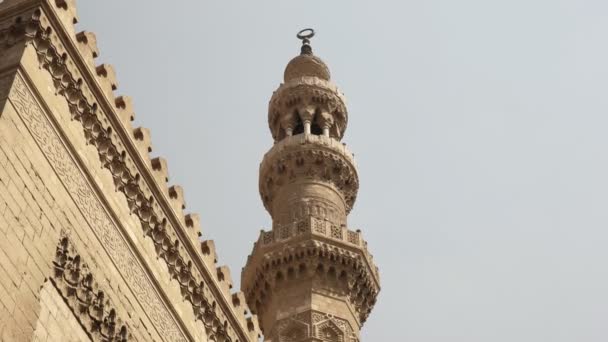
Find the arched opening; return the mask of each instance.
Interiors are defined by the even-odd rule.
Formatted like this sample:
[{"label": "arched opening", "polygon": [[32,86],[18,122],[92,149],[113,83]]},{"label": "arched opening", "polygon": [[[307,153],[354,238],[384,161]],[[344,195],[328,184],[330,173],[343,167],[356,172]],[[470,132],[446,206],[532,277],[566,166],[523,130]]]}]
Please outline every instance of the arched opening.
[{"label": "arched opening", "polygon": [[304,125],[300,117],[296,111],[295,115],[296,119],[296,123],[294,127],[293,132],[292,134],[295,135],[304,133]]},{"label": "arched opening", "polygon": [[323,135],[323,129],[315,122],[313,122],[311,126],[311,134],[316,135]]}]

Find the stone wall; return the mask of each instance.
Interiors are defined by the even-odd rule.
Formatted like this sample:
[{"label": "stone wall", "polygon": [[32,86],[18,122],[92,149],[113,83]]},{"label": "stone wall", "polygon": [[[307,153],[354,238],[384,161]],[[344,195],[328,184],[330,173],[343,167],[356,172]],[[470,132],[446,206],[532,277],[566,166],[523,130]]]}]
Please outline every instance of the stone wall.
[{"label": "stone wall", "polygon": [[128,96],[113,96],[117,86],[113,69],[107,65],[95,66],[94,59],[98,54],[94,35],[89,32],[75,33],[73,25],[77,17],[73,1],[47,0],[6,0],[0,4],[0,337],[3,341],[67,341],[78,340],[111,341],[258,341],[257,317],[250,315],[242,293],[232,293],[229,269],[218,266],[213,241],[199,241],[200,229],[197,215],[186,213],[183,191],[180,186],[168,186],[167,166],[163,159],[150,157],[151,146],[148,130],[129,126],[134,114]]},{"label": "stone wall", "polygon": [[[169,331],[155,326],[138,303],[138,298],[129,290],[130,286],[119,273],[115,263],[102,245],[101,234],[98,224],[104,219],[93,213],[104,214],[100,203],[102,199],[94,195],[93,185],[86,183],[85,176],[73,160],[75,156],[70,154],[27,88],[20,75],[16,77],[10,96],[0,118],[0,145],[2,165],[0,169],[0,206],[2,213],[0,229],[4,235],[3,244],[0,249],[7,257],[0,257],[0,263],[7,277],[3,277],[3,322],[2,335],[5,340],[28,340],[36,326],[41,312],[40,293],[42,285],[54,276],[53,266],[62,234],[68,236],[83,260],[89,260],[87,264],[90,271],[104,289],[106,299],[117,303],[118,317],[125,317],[132,339],[144,341],[150,338],[160,339],[161,334]],[[134,223],[123,212],[121,223],[134,229]],[[106,179],[106,186],[112,185]],[[60,308],[50,308],[54,312]],[[136,329],[141,326],[147,329]]]}]

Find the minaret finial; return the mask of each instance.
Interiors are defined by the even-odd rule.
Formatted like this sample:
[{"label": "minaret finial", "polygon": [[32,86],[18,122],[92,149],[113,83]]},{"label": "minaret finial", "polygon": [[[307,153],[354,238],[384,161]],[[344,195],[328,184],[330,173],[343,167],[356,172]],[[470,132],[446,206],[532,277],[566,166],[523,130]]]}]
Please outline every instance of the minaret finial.
[{"label": "minaret finial", "polygon": [[301,40],[302,40],[301,55],[312,55],[312,49],[310,45],[310,40],[315,34],[315,33],[314,29],[310,28],[300,30],[297,34],[297,38]]}]

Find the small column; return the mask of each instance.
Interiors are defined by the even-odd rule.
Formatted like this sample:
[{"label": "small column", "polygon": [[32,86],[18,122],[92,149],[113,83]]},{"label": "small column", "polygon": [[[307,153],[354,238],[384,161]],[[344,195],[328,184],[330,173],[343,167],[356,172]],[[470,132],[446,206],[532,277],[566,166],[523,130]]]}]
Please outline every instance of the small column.
[{"label": "small column", "polygon": [[330,128],[333,126],[334,122],[334,117],[327,111],[325,110],[321,111],[321,112],[318,120],[320,125],[323,129],[323,135],[327,137],[331,136],[330,135]]},{"label": "small column", "polygon": [[305,107],[299,107],[298,112],[302,121],[304,125],[304,134],[306,135],[310,135],[311,133],[311,126],[314,116],[315,112],[315,108],[314,107],[310,105],[306,105]]}]

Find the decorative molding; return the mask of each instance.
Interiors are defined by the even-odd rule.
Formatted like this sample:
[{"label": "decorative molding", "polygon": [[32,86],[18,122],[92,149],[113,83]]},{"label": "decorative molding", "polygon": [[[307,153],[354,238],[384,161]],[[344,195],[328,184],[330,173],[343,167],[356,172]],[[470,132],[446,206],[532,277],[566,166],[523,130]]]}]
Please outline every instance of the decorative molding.
[{"label": "decorative molding", "polygon": [[330,82],[317,77],[303,76],[288,80],[274,92],[269,104],[268,117],[269,128],[275,141],[283,140],[287,135],[286,131],[295,129],[298,123],[307,121],[317,124],[320,128],[328,127],[330,136],[339,140],[343,137],[347,125],[348,117],[345,99],[336,86]]},{"label": "decorative molding", "polygon": [[265,156],[260,166],[259,183],[259,189],[265,208],[273,215],[272,203],[276,194],[281,187],[299,180],[308,179],[332,185],[344,200],[347,215],[353,207],[358,192],[359,182],[353,155],[344,145],[335,139],[323,136],[307,135],[302,134],[287,138],[275,144]]},{"label": "decorative molding", "polygon": [[128,245],[87,182],[40,107],[19,72],[15,78],[9,95],[9,99],[24,122],[40,148],[89,224],[121,274],[125,279],[140,304],[144,309],[160,334],[168,341],[184,341],[188,340],[184,335],[156,292],[145,272]]},{"label": "decorative molding", "polygon": [[313,341],[334,342],[359,342],[357,335],[348,322],[348,321],[332,315],[318,311],[311,310],[296,314],[278,321],[275,325],[271,334],[272,340],[278,342],[301,342],[315,340]]},{"label": "decorative molding", "polygon": [[339,226],[345,221],[344,212],[340,208],[330,201],[320,196],[314,197],[309,195],[307,198],[299,199],[288,204],[287,209],[285,213],[274,213],[273,228],[274,228],[287,222],[296,222],[309,217],[313,217],[320,220],[328,221]]},{"label": "decorative molding", "polygon": [[97,284],[87,265],[70,243],[68,237],[63,236],[57,245],[55,258],[53,262],[54,270],[53,276],[50,280],[63,298],[85,330],[94,341],[107,342],[127,342],[130,338],[127,325],[117,315],[116,310],[109,299]]},{"label": "decorative molding", "polygon": [[304,313],[300,313],[279,321],[275,325],[274,331],[270,336],[276,336],[277,342],[297,342],[306,341],[312,335],[311,322],[310,317]]},{"label": "decorative molding", "polygon": [[365,322],[373,307],[380,289],[378,275],[376,267],[368,262],[360,251],[353,251],[335,244],[305,238],[301,241],[283,242],[275,244],[277,248],[267,248],[256,245],[244,268],[242,279],[243,289],[252,308],[259,316],[276,287],[284,287],[284,283],[292,281],[299,282],[305,279],[313,278],[326,285],[325,289],[339,296],[344,296],[355,308],[361,324]]},{"label": "decorative molding", "polygon": [[[223,286],[215,284],[214,274],[203,266],[201,255],[193,263],[191,247],[183,244],[189,244],[178,230],[186,231],[185,227],[174,226],[175,220],[165,210],[163,204],[155,200],[156,193],[148,183],[149,178],[141,177],[140,170],[129,149],[124,146],[133,143],[123,141],[108,119],[108,115],[95,100],[97,89],[90,89],[79,68],[70,58],[71,54],[54,31],[49,21],[56,20],[48,17],[39,8],[26,20],[22,20],[26,25],[24,32],[27,42],[35,48],[41,68],[49,72],[57,93],[66,99],[72,119],[81,123],[86,140],[97,149],[102,165],[111,172],[117,190],[125,195],[131,211],[140,221],[144,234],[154,242],[157,254],[167,264],[171,277],[179,283],[184,300],[190,302],[196,318],[202,321],[209,339],[228,341],[247,341],[258,335],[254,317],[245,317],[243,308],[239,308],[239,316],[235,315],[230,292],[222,290]],[[103,226],[99,226],[101,206],[97,201],[93,208],[82,209],[94,220],[92,225],[99,230],[101,239],[110,251],[114,251],[122,243]],[[142,271],[131,273],[120,267],[125,275],[144,306],[160,304],[144,296],[143,285]],[[169,327],[174,320],[153,310],[148,310],[152,320],[167,338],[178,337],[177,326]],[[57,159],[57,172],[68,178],[66,184],[81,186],[78,180],[65,172],[67,159]],[[21,91],[25,91],[24,84],[22,89],[15,91],[15,102],[27,113],[39,111],[23,101]],[[36,130],[41,123],[29,118],[33,136],[41,133]],[[122,256],[117,256],[116,265],[128,263]],[[103,75],[98,75],[97,82],[103,84],[108,82]],[[124,99],[117,98],[117,109],[124,105]],[[180,212],[184,202],[173,201],[180,209],[174,212]],[[49,151],[47,158],[53,158],[58,151]],[[75,189],[77,200],[82,189]],[[166,166],[158,173],[165,173],[166,178]],[[92,205],[81,201],[80,205]],[[161,181],[159,188],[165,186]]]},{"label": "decorative molding", "polygon": [[[262,231],[257,245],[267,248],[287,241],[296,238],[304,236],[302,235],[327,238],[356,246],[360,246],[364,247],[360,232],[358,231],[352,231],[343,226],[336,226],[333,222],[313,216],[307,216],[291,223],[277,226],[271,231]],[[371,264],[372,257],[370,254],[369,259]]]}]

